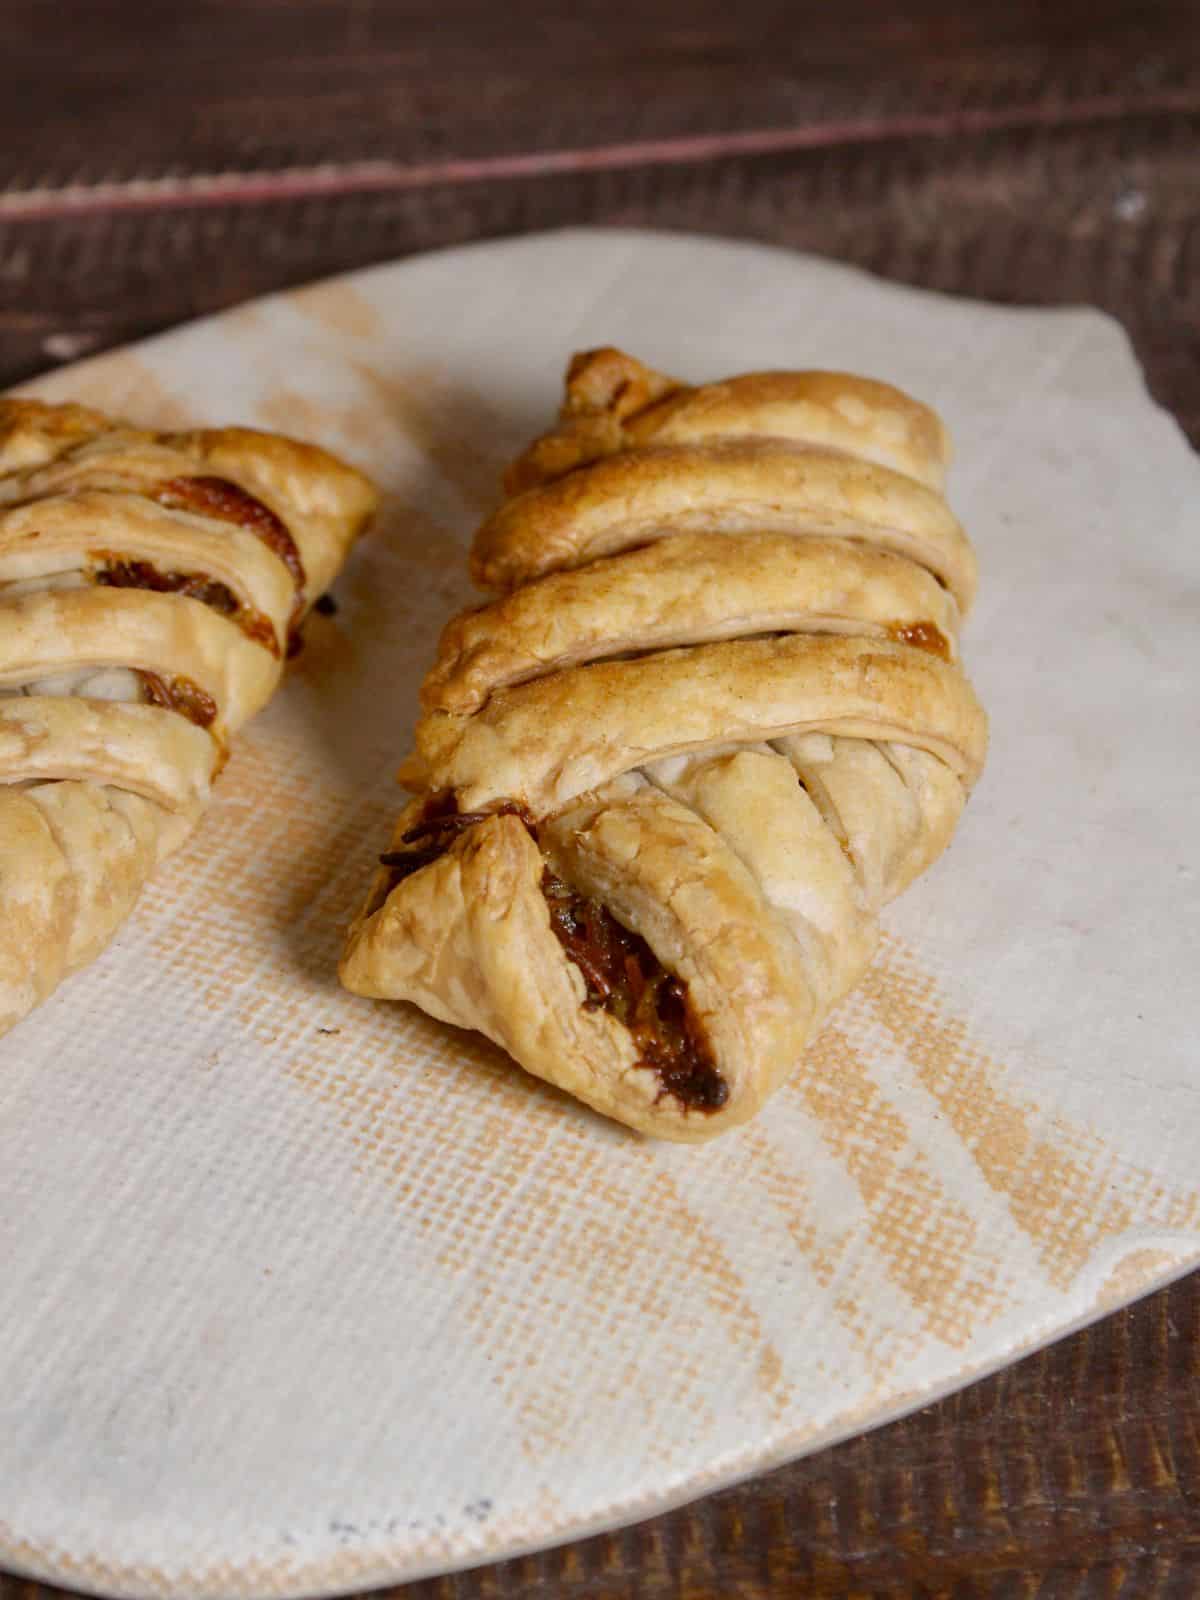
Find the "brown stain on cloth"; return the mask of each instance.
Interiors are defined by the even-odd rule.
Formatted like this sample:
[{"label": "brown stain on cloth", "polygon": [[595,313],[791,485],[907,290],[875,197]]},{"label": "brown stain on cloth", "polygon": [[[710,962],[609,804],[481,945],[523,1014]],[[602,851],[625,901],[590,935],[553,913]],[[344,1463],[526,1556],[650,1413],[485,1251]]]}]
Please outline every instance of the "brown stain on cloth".
[{"label": "brown stain on cloth", "polygon": [[500,481],[508,456],[496,440],[494,420],[479,398],[448,384],[437,371],[419,369],[385,374],[367,362],[352,358],[348,361],[362,383],[363,402],[342,414],[344,422],[368,435],[383,429],[389,439],[399,433],[411,442],[478,515],[492,511],[500,498]]},{"label": "brown stain on cloth", "polygon": [[162,430],[185,429],[203,424],[193,405],[166,385],[148,363],[129,350],[83,362],[61,373],[38,379],[36,386],[37,397],[57,403],[73,402],[106,412],[117,418],[126,419],[141,427]]},{"label": "brown stain on cloth", "polygon": [[365,339],[373,338],[382,332],[384,325],[382,316],[360,291],[347,282],[336,280],[318,283],[290,292],[286,300],[293,309],[315,322],[334,335]]}]

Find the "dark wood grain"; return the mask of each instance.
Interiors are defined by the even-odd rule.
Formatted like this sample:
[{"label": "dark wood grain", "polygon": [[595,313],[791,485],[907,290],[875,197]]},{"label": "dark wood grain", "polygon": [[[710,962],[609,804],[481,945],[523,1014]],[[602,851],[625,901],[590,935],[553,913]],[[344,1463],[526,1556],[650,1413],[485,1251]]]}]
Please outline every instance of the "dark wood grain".
[{"label": "dark wood grain", "polygon": [[[390,1600],[772,1600],[779,1596],[943,1600],[1193,1600],[1200,1592],[1200,1274],[1195,1274],[1086,1331],[905,1420],[636,1527],[488,1567],[379,1592]],[[0,1600],[50,1600],[68,1591],[0,1576]]]},{"label": "dark wood grain", "polygon": [[[427,248],[567,223],[637,223],[740,235],[829,254],[902,281],[1014,303],[1102,305],[1125,322],[1156,394],[1200,442],[1200,15],[1194,0],[1066,0],[966,6],[961,1],[673,0],[209,0],[134,6],[126,0],[8,0],[0,9],[0,384],[275,288]],[[1200,1595],[1200,1276],[1196,1276],[912,1418],[633,1529],[474,1572],[390,1591],[406,1600],[693,1600],[809,1596],[1184,1600]],[[58,1591],[0,1576],[0,1600],[42,1600]]]},{"label": "dark wood grain", "polygon": [[[1200,224],[1196,154],[1200,130],[1200,16],[1192,0],[1137,5],[1115,0],[963,7],[954,0],[912,0],[902,15],[874,0],[828,6],[749,0],[735,7],[684,0],[497,6],[490,0],[388,4],[304,0],[138,7],[135,31],[125,1],[8,0],[0,10],[0,56],[10,67],[0,110],[0,381],[310,277],[461,240],[581,221],[642,222],[743,234],[828,253],[916,283],[1023,303],[1092,300],[1124,317],[1159,395],[1200,435],[1200,401],[1189,378],[1200,363]],[[196,176],[226,177],[231,183],[196,189]]]}]

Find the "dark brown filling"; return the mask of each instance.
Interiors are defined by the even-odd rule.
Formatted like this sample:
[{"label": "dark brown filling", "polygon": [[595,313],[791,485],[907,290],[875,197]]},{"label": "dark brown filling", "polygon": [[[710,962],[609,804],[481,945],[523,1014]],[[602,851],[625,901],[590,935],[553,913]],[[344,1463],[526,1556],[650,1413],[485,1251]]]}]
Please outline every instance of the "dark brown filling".
[{"label": "dark brown filling", "polygon": [[[643,937],[624,927],[602,903],[575,890],[546,867],[540,884],[549,908],[551,926],[566,954],[582,972],[586,988],[586,1009],[604,1009],[629,1029],[639,1053],[638,1065],[656,1071],[664,1089],[692,1110],[715,1111],[728,1102],[729,1086],[717,1069],[701,1027],[688,1002],[686,982],[667,971]],[[383,898],[401,882],[442,856],[462,832],[494,815],[517,815],[536,839],[536,826],[526,809],[509,801],[491,811],[459,813],[452,793],[431,796],[419,822],[401,836],[405,849],[386,852],[378,859],[389,871]]]},{"label": "dark brown filling", "polygon": [[144,703],[155,705],[178,713],[202,728],[209,729],[216,719],[218,708],[213,698],[191,679],[176,675],[161,675],[139,669],[137,675],[141,683]]},{"label": "dark brown filling", "polygon": [[289,656],[299,648],[299,625],[305,610],[306,574],[298,548],[288,528],[275,512],[239,485],[220,476],[180,476],[163,482],[148,496],[169,509],[188,510],[203,516],[235,523],[255,535],[284,562],[294,580],[296,595],[289,631]]},{"label": "dark brown filling", "polygon": [[948,639],[936,625],[928,621],[920,621],[910,624],[894,624],[889,626],[888,633],[895,640],[927,651],[945,660],[950,660],[950,645]]},{"label": "dark brown filling", "polygon": [[453,794],[443,790],[429,798],[419,822],[401,836],[402,843],[410,848],[385,852],[379,858],[381,864],[389,869],[388,894],[398,884],[442,856],[461,833],[491,816],[517,815],[534,834],[533,820],[525,808],[514,802],[506,802],[489,811],[459,813]]},{"label": "dark brown filling", "polygon": [[716,1111],[728,1101],[729,1085],[717,1069],[699,1023],[688,1002],[686,982],[667,971],[643,937],[624,927],[601,902],[577,892],[546,868],[541,887],[549,905],[551,926],[568,956],[581,970],[586,984],[588,1009],[603,1008],[629,1029],[639,1053],[639,1065],[656,1070],[665,1090],[693,1110]]},{"label": "dark brown filling", "polygon": [[105,563],[95,573],[97,584],[118,588],[149,590],[154,592],[181,594],[200,601],[233,621],[252,641],[261,645],[277,657],[281,653],[274,626],[266,615],[243,605],[226,585],[203,575],[161,571],[150,562],[125,559],[107,552],[94,552],[92,559]]}]

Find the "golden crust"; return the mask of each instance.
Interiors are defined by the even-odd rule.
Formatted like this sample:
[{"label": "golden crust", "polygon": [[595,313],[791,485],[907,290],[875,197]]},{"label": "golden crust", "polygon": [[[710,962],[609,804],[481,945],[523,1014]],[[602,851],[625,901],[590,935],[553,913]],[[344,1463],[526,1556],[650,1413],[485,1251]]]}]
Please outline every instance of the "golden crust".
[{"label": "golden crust", "polygon": [[667,397],[631,421],[626,428],[633,442],[686,443],[713,437],[772,437],[845,452],[913,478],[938,492],[943,487],[949,451],[946,435],[937,415],[890,385],[841,373],[814,371],[801,373],[765,372],[750,374]]},{"label": "golden crust", "polygon": [[150,705],[86,699],[72,694],[0,697],[0,784],[70,780],[93,781],[152,799],[166,809],[186,808],[206,799],[223,752],[208,732],[183,717]]},{"label": "golden crust", "polygon": [[607,415],[624,425],[669,395],[694,392],[680,382],[652,368],[617,348],[609,346],[576,353],[568,361],[560,420],[578,416]]},{"label": "golden crust", "polygon": [[65,970],[65,953],[71,938],[73,895],[68,868],[44,817],[22,792],[0,787],[0,892],[3,896],[4,915],[0,919],[0,1031],[9,1027],[53,990]]},{"label": "golden crust", "polygon": [[144,882],[163,855],[182,840],[195,817],[187,813],[166,813],[152,802],[117,789],[85,782],[54,782],[26,790],[0,789],[0,888],[6,915],[0,922],[0,1033],[51,993],[63,977],[95,957],[131,911]]},{"label": "golden crust", "polygon": [[83,668],[122,667],[168,677],[183,676],[214,699],[219,720],[211,725],[219,736],[245,722],[267,703],[280,677],[280,659],[248,638],[234,623],[196,599],[141,590],[86,587],[29,594],[7,604],[0,627],[0,691]]},{"label": "golden crust", "polygon": [[352,925],[340,971],[342,985],[361,995],[409,999],[436,1017],[482,1031],[539,1076],[561,1085],[602,1111],[629,1121],[648,1114],[657,1088],[646,1073],[635,1073],[637,1054],[627,1030],[604,1012],[587,1009],[580,970],[567,960],[551,930],[547,903],[540,887],[546,861],[523,825],[513,816],[497,816],[472,829],[431,867],[404,880],[376,909],[369,909]]},{"label": "golden crust", "polygon": [[[765,913],[762,896],[750,874],[698,816],[646,785],[630,785],[625,791],[583,806],[547,832],[549,857],[586,891],[603,896],[626,924],[678,954],[677,968],[688,980],[731,1093],[721,1110],[703,1117],[664,1091],[652,1070],[639,1063],[628,1031],[603,1011],[586,1009],[581,975],[552,933],[541,879],[547,860],[522,824],[512,816],[495,817],[468,831],[438,862],[402,882],[379,908],[360,919],[351,930],[340,973],[344,986],[359,994],[412,1000],[434,1015],[484,1032],[532,1072],[627,1125],[678,1140],[695,1142],[747,1119],[795,1061],[797,1017],[810,1005],[796,949]],[[697,922],[713,931],[702,945],[688,937]],[[680,864],[690,859],[697,870],[680,873]]]},{"label": "golden crust", "polygon": [[508,501],[478,530],[471,557],[472,578],[484,589],[505,590],[563,568],[577,566],[672,534],[706,532],[734,535],[757,532],[844,537],[896,552],[930,571],[952,591],[964,615],[973,599],[976,577],[974,557],[962,529],[939,495],[908,477],[854,457],[768,439],[747,438],[661,446],[605,458]]},{"label": "golden crust", "polygon": [[693,534],[657,541],[579,569],[559,572],[511,592],[489,606],[460,614],[444,629],[437,658],[422,687],[424,707],[462,713],[477,710],[495,690],[606,657],[757,634],[789,632],[853,632],[884,638],[906,628],[930,626],[952,654],[959,621],[954,599],[924,569],[890,553],[841,540],[749,533],[736,542],[714,534]]},{"label": "golden crust", "polygon": [[[0,1031],[16,1021],[66,974],[98,953],[131,908],[153,865],[186,836],[201,812],[230,735],[265,703],[278,683],[290,625],[328,583],[375,505],[374,489],[362,475],[313,447],[240,428],[155,435],[83,408],[9,399],[0,402],[0,784],[0,810],[7,832],[0,844]],[[174,592],[193,579],[194,594]]]},{"label": "golden crust", "polygon": [[[643,1130],[690,1140],[702,1140],[750,1118],[792,1068],[817,1015],[817,999],[799,947],[782,920],[774,916],[754,872],[697,811],[646,783],[629,778],[587,799],[545,827],[546,849],[555,868],[579,889],[605,903],[620,922],[645,938],[666,967],[687,983],[689,1000],[729,1094],[717,1110],[691,1110],[657,1086]],[[556,1082],[570,1089],[569,1067],[556,1065]],[[654,1080],[645,1067],[640,1076]]]},{"label": "golden crust", "polygon": [[695,442],[706,439],[746,436],[778,439],[843,451],[903,473],[934,489],[942,489],[950,448],[938,415],[891,385],[839,372],[757,372],[698,387],[685,386],[610,347],[574,356],[568,371],[565,399],[558,427],[534,442],[518,459],[504,481],[510,496],[552,479],[600,457],[642,445]]},{"label": "golden crust", "polygon": [[88,490],[146,492],[179,477],[208,476],[230,479],[280,516],[298,547],[307,579],[307,597],[310,602],[325,590],[377,507],[377,492],[368,477],[316,446],[243,427],[156,434],[116,422],[105,432],[79,428],[60,449],[52,414],[57,408],[11,399],[9,408],[32,408],[28,416],[13,418],[14,438],[47,438],[47,454],[30,468],[8,467],[0,455],[0,504]]},{"label": "golden crust", "polygon": [[835,839],[854,868],[865,905],[874,913],[900,893],[939,856],[950,841],[967,796],[961,776],[935,754],[910,745],[819,734],[785,736],[775,741],[775,748],[788,759],[823,820],[829,837]]},{"label": "golden crust", "polygon": [[788,734],[821,731],[909,743],[939,756],[971,786],[986,754],[986,719],[963,673],[927,653],[876,639],[795,634],[781,639],[742,639],[587,666],[496,693],[473,717],[431,713],[417,727],[417,745],[431,788],[455,791],[464,810],[473,811],[503,799],[518,800],[538,817],[559,810],[573,798],[649,760],[727,744],[771,740]]},{"label": "golden crust", "polygon": [[854,862],[800,783],[789,760],[768,746],[739,748],[715,756],[699,755],[654,762],[646,767],[648,780],[701,817],[747,867],[762,893],[766,914],[782,923],[800,954],[812,1017],[824,1015],[860,977],[875,948],[877,932]]},{"label": "golden crust", "polygon": [[[610,348],[573,359],[560,423],[517,460],[505,481],[510,498],[477,532],[471,566],[480,585],[507,593],[449,623],[424,688],[415,751],[402,771],[418,794],[402,816],[393,849],[430,848],[431,863],[380,873],[350,937],[341,979],[359,993],[413,1000],[439,1018],[485,1031],[528,1069],[634,1128],[674,1139],[703,1140],[751,1116],[796,1064],[812,1032],[861,975],[877,942],[877,912],[945,849],[986,754],[987,721],[955,657],[959,614],[974,594],[975,557],[939,492],[949,447],[937,416],[888,386],[835,373],[757,373],[692,390]],[[648,1037],[633,995],[606,988],[604,915],[646,946],[686,1018],[686,1039],[717,1080],[672,1076],[669,1033]],[[449,801],[459,814],[522,807],[437,832]]]},{"label": "golden crust", "polygon": [[128,493],[83,490],[44,498],[0,511],[0,602],[4,599],[3,585],[28,584],[70,573],[93,576],[117,557],[126,562],[146,562],[165,573],[182,573],[208,578],[225,585],[239,601],[271,620],[281,650],[285,647],[295,601],[295,582],[283,562],[253,533],[235,524],[221,524],[186,511],[166,508]]},{"label": "golden crust", "polygon": [[110,428],[112,424],[103,415],[89,408],[74,404],[54,405],[39,401],[12,397],[0,397],[0,477],[39,466]]},{"label": "golden crust", "polygon": [[378,494],[370,478],[316,445],[246,428],[228,428],[167,435],[167,440],[216,475],[232,478],[282,516],[297,543],[304,565],[310,602],[327,589],[377,508]]}]

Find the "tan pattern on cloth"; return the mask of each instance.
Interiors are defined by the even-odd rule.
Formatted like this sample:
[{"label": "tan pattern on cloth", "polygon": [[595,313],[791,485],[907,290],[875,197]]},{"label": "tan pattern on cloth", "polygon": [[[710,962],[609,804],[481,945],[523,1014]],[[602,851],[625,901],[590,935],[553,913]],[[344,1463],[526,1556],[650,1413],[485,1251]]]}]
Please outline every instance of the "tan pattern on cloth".
[{"label": "tan pattern on cloth", "polygon": [[[0,1145],[7,1293],[22,1309],[0,1351],[21,1404],[0,1429],[0,1550],[9,1563],[102,1592],[261,1595],[354,1589],[484,1560],[648,1513],[929,1400],[1176,1272],[1196,1252],[1195,1104],[1169,1057],[1164,986],[1152,968],[1118,969],[1090,1001],[1066,955],[1108,948],[1109,929],[1070,853],[1084,806],[1089,851],[1112,841],[1110,794],[1130,850],[1146,824],[1075,678],[1060,692],[1047,670],[1064,591],[1040,583],[1049,566],[1082,597],[1070,625],[1104,687],[1172,683],[1154,649],[1183,662],[1188,641],[1150,570],[1172,572],[1171,506],[1194,503],[1194,466],[1168,422],[1152,413],[1118,332],[1092,315],[1000,311],[909,294],[814,261],[724,244],[595,232],[526,241],[401,265],[355,279],[349,317],[311,314],[339,285],[292,296],[51,377],[37,389],[174,429],[233,417],[317,438],[367,467],[385,489],[380,519],[337,582],[338,615],[313,617],[282,689],[235,741],[206,825],[157,872],[110,950],[0,1043]],[[700,1150],[629,1137],[469,1033],[345,993],[334,977],[341,942],[394,811],[394,769],[441,620],[467,601],[466,538],[484,481],[550,400],[560,350],[610,327],[613,307],[629,307],[621,337],[696,370],[808,358],[870,370],[885,343],[912,389],[937,400],[960,444],[953,491],[987,559],[971,656],[1002,743],[948,859],[895,907],[868,976],[815,1036],[798,1073],[754,1123]],[[734,325],[696,340],[669,313],[669,286],[686,282],[688,321],[754,278]],[[1165,909],[1187,888],[1172,841],[1154,841],[1173,874],[1169,899],[1146,852],[1143,894]],[[1153,772],[1155,725],[1134,718],[1119,737]],[[1138,650],[1102,617],[1136,602]],[[388,412],[354,361],[406,398]],[[1135,477],[1113,465],[1127,447],[1146,468]],[[1134,962],[1141,946],[1122,923],[1120,949]],[[533,278],[545,289],[526,313],[521,290]],[[455,460],[463,436],[482,459]],[[1002,892],[1017,877],[1019,915]]]}]

